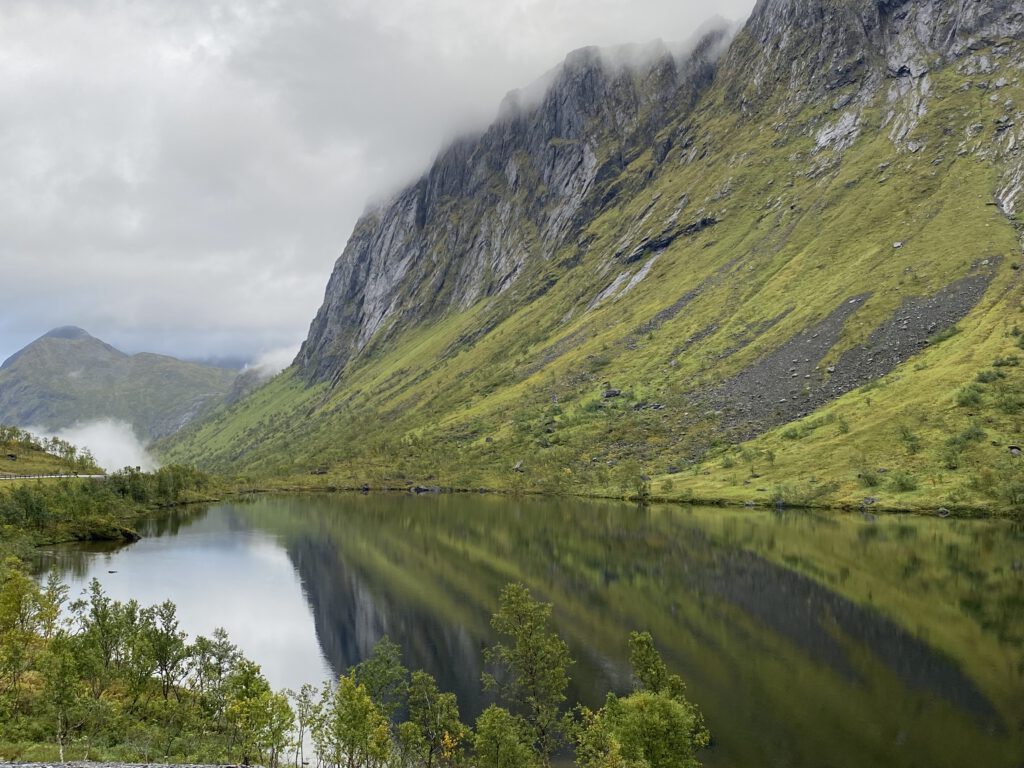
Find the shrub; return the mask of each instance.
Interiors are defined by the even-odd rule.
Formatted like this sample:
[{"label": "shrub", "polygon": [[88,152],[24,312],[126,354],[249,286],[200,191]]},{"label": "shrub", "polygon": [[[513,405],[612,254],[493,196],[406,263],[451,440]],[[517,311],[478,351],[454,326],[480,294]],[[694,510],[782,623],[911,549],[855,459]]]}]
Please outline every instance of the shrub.
[{"label": "shrub", "polygon": [[939,343],[948,339],[958,334],[960,331],[959,327],[954,325],[939,331],[931,337],[930,342],[933,344]]},{"label": "shrub", "polygon": [[992,467],[983,467],[971,481],[971,487],[1016,509],[1024,508],[1024,476],[1019,465],[1019,460],[1006,456]]},{"label": "shrub", "polygon": [[970,444],[982,441],[986,435],[985,431],[978,422],[972,422],[970,426],[965,430],[957,435],[950,437],[947,441],[947,446],[953,447],[961,450]]},{"label": "shrub", "polygon": [[956,394],[956,402],[959,407],[968,407],[980,405],[981,400],[981,390],[975,383],[959,389]]},{"label": "shrub", "polygon": [[874,488],[879,486],[881,481],[880,474],[875,470],[867,467],[863,467],[858,474],[858,478],[861,484],[868,488]]},{"label": "shrub", "polygon": [[982,371],[977,374],[976,381],[982,384],[988,384],[999,380],[1005,378],[1005,374],[1001,371],[993,369],[993,370]]},{"label": "shrub", "polygon": [[1013,386],[1002,382],[996,386],[996,402],[1000,409],[1005,413],[1012,415],[1020,413],[1024,408],[1024,389],[1018,386]]},{"label": "shrub", "polygon": [[803,437],[803,433],[797,426],[790,426],[781,433],[781,438],[788,440],[797,440]]},{"label": "shrub", "polygon": [[1020,358],[1015,355],[1009,355],[1011,356],[997,358],[993,363],[994,368],[1009,367],[1018,367],[1020,364]]},{"label": "shrub", "polygon": [[917,479],[908,473],[901,471],[895,471],[890,478],[890,487],[896,492],[908,492],[918,490],[918,483]]},{"label": "shrub", "polygon": [[905,425],[899,426],[900,439],[905,445],[909,454],[914,455],[920,451],[921,443],[919,436],[915,434]]},{"label": "shrub", "polygon": [[944,446],[940,455],[945,468],[949,470],[956,470],[960,468],[961,462],[961,448],[951,440]]}]

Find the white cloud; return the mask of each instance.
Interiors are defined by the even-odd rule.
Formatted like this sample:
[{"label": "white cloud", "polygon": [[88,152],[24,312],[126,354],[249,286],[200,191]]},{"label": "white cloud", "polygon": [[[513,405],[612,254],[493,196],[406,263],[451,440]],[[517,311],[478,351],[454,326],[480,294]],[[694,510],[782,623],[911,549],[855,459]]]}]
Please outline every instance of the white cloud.
[{"label": "white cloud", "polygon": [[248,364],[244,367],[243,371],[256,371],[259,378],[264,379],[269,378],[279,373],[289,366],[297,355],[300,344],[294,344],[273,349],[259,354]]},{"label": "white cloud", "polygon": [[159,466],[158,462],[147,452],[143,444],[135,434],[131,426],[124,422],[110,419],[75,424],[74,426],[56,431],[31,427],[26,430],[40,437],[57,436],[81,449],[88,448],[91,452],[99,465],[109,472],[129,466],[137,466],[146,471],[154,470]]}]

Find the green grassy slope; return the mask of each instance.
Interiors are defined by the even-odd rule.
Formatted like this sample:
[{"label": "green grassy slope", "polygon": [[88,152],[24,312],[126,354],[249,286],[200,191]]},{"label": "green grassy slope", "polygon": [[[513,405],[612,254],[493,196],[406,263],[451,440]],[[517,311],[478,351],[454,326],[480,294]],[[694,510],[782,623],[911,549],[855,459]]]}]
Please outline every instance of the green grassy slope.
[{"label": "green grassy slope", "polygon": [[[1024,354],[1019,221],[993,204],[1004,171],[1005,105],[1024,102],[1019,77],[1006,82],[995,99],[953,65],[934,72],[930,108],[903,144],[894,143],[882,128],[887,108],[883,92],[862,114],[862,133],[849,148],[816,147],[816,132],[836,119],[830,103],[810,105],[783,123],[739,114],[723,87],[713,87],[684,125],[668,124],[658,139],[685,135],[684,147],[661,163],[648,151],[608,184],[619,192],[587,225],[581,242],[537,267],[510,291],[429,324],[410,327],[351,363],[337,384],[307,388],[292,371],[211,421],[185,431],[163,448],[166,457],[255,478],[285,478],[304,485],[426,484],[608,494],[651,493],[656,496],[768,503],[858,504],[870,496],[882,507],[1020,509],[1022,464],[1007,449],[1020,442],[1024,395]],[[855,298],[863,300],[836,328],[836,337],[806,379],[765,382],[766,392],[790,386],[782,401],[810,397],[804,387],[826,387],[844,354],[872,343],[870,336],[912,301],[921,302],[971,275],[989,282],[979,302],[950,331],[939,321],[929,343],[888,374],[821,407],[809,398],[809,415],[790,425],[792,405],[737,418],[715,393],[802,332],[815,329]],[[655,260],[626,265],[608,256],[669,220],[683,201],[680,222],[718,221],[674,240]],[[626,283],[643,268],[650,271],[628,291],[597,304],[594,300],[622,273]]]}]

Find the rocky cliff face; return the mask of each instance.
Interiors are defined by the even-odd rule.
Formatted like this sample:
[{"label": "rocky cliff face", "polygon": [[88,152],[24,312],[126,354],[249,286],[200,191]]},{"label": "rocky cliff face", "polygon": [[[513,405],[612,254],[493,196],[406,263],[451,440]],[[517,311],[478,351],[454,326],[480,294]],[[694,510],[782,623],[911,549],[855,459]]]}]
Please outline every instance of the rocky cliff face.
[{"label": "rocky cliff face", "polygon": [[[664,47],[628,52],[576,51],[538,87],[540,99],[513,92],[502,106],[497,121],[483,135],[459,140],[444,150],[424,177],[361,219],[334,269],[321,307],[295,363],[307,381],[333,380],[374,340],[381,341],[408,324],[469,307],[482,298],[500,296],[532,272],[530,264],[549,262],[557,255],[571,262],[584,225],[619,192],[613,180],[642,153],[649,150],[661,160],[673,145],[673,136],[658,133],[683,122],[718,76],[729,106],[752,118],[767,108],[793,118],[810,105],[830,103],[832,116],[818,116],[802,129],[813,135],[818,149],[846,149],[875,117],[864,114],[884,91],[887,106],[881,126],[897,145],[916,151],[920,145],[909,138],[928,106],[933,89],[932,70],[978,52],[1024,36],[1024,0],[759,0],[751,18],[718,64],[730,37],[724,29],[714,30],[685,56],[675,56]],[[1022,173],[1019,164],[1006,174],[1002,196],[1010,210],[1019,192]],[[530,289],[544,291],[543,281]]]},{"label": "rocky cliff face", "polygon": [[1024,35],[1024,1],[1010,0],[759,0],[751,18],[731,49],[722,67],[731,102],[749,116],[769,106],[793,117],[808,106],[826,102],[839,117],[817,133],[819,146],[847,146],[864,130],[864,110],[884,91],[887,105],[882,124],[896,144],[903,144],[927,109],[934,85],[932,71],[988,48],[997,57],[1002,46]]},{"label": "rocky cliff face", "polygon": [[1024,30],[1024,1],[1010,0],[759,0],[750,20],[730,52],[723,69],[736,77],[729,88],[746,109],[763,100],[780,96],[788,104],[808,104],[832,91],[855,85],[862,89],[877,87],[883,78],[923,78],[934,68],[975,51],[1019,38]]},{"label": "rocky cliff face", "polygon": [[516,284],[530,262],[548,262],[563,248],[574,245],[583,226],[614,193],[610,183],[641,153],[648,150],[657,131],[672,117],[685,116],[714,79],[716,63],[727,39],[726,30],[711,31],[688,54],[678,57],[662,45],[610,52],[588,47],[572,53],[550,77],[550,84],[535,104],[529,93],[509,94],[496,121],[482,136],[458,140],[441,154],[425,176],[359,222],[330,279],[323,304],[295,362],[309,381],[333,378],[374,339],[409,320],[425,320],[453,309],[465,309],[483,297],[498,296]]}]

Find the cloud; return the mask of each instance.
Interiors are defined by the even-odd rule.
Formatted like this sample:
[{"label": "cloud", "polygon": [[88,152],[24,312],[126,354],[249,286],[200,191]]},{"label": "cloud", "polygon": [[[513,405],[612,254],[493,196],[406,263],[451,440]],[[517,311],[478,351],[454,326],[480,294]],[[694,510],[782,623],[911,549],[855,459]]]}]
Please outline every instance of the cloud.
[{"label": "cloud", "polygon": [[56,436],[74,445],[80,449],[89,448],[98,464],[109,472],[129,466],[138,466],[147,471],[157,469],[159,464],[147,451],[129,424],[121,421],[107,419],[75,424],[74,426],[56,431],[31,427],[26,430],[38,436]]},{"label": "cloud", "polygon": [[[487,125],[506,91],[527,85],[580,45],[687,38],[708,13],[707,4],[682,0],[187,0],[6,0],[0,7],[0,148],[0,255],[6,307],[0,322],[0,359],[56,325],[75,324],[127,351],[154,351],[188,357],[259,354],[303,336],[319,304],[331,269],[367,199],[384,196],[423,171],[441,146],[454,135]],[[715,12],[739,19],[748,13],[754,0],[716,3]]]},{"label": "cloud", "polygon": [[260,380],[267,379],[279,373],[289,366],[295,358],[299,349],[300,344],[293,344],[267,351],[260,354],[243,368],[243,372],[255,371]]}]

